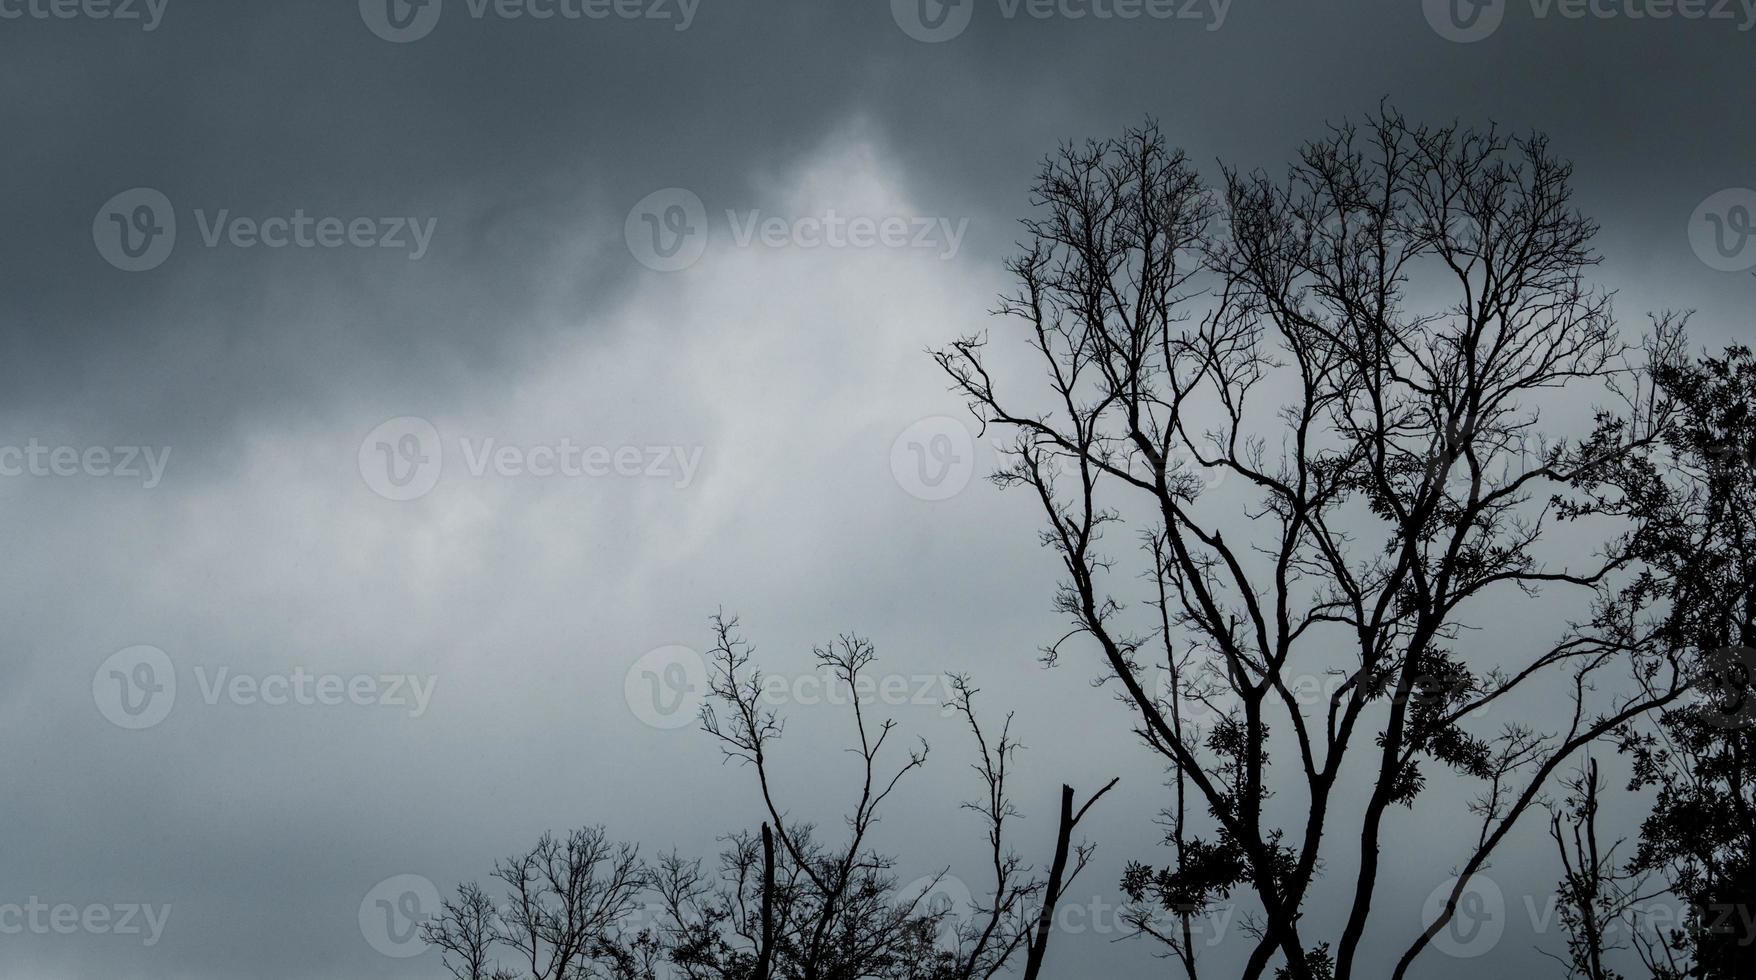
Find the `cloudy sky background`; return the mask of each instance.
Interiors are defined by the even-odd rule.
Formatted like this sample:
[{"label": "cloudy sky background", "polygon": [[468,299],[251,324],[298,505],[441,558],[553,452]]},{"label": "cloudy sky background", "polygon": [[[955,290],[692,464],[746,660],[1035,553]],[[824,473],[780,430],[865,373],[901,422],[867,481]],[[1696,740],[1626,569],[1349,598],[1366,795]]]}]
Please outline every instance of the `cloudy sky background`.
[{"label": "cloudy sky background", "polygon": [[[414,873],[450,889],[547,829],[598,823],[649,848],[712,856],[717,836],[761,820],[752,782],[697,731],[650,726],[631,706],[624,680],[647,650],[707,644],[714,610],[738,612],[770,671],[801,675],[812,645],[851,629],[875,640],[884,674],[974,673],[991,715],[1015,708],[1031,777],[1018,787],[1020,850],[1047,860],[1056,785],[1124,781],[1088,821],[1100,855],[1077,891],[1099,923],[1053,948],[1052,975],[1153,975],[1166,967],[1113,931],[1116,871],[1127,857],[1153,859],[1160,776],[1082,649],[1042,672],[1034,650],[1059,635],[1053,556],[1035,546],[1036,504],[976,480],[949,500],[919,500],[895,474],[892,443],[920,420],[962,413],[923,349],[986,326],[1038,158],[1062,139],[1110,135],[1150,114],[1212,177],[1216,159],[1278,172],[1298,142],[1389,97],[1410,117],[1543,129],[1577,166],[1578,205],[1603,223],[1601,273],[1630,332],[1660,307],[1694,308],[1701,346],[1739,339],[1756,279],[1710,268],[1689,245],[1690,215],[1708,194],[1756,183],[1743,8],[1729,20],[1564,19],[1515,2],[1492,37],[1466,45],[1439,37],[1416,0],[1348,4],[1235,0],[1217,20],[1035,20],[980,0],[963,34],[939,44],[912,39],[886,2],[702,2],[692,21],[475,20],[454,0],[428,37],[398,45],[375,36],[352,0],[279,4],[170,0],[158,27],[86,18],[0,18],[0,220],[0,446],[170,447],[164,478],[2,477],[6,654],[0,658],[0,903],[170,904],[162,939],[86,934],[0,935],[2,972],[44,978],[431,977],[437,954],[398,958],[375,951],[357,920],[362,898],[383,879]],[[980,824],[954,806],[972,792],[965,733],[932,704],[897,704],[890,714],[933,743],[933,760],[886,811],[880,845],[902,853],[904,880],[948,866],[979,882]],[[836,212],[968,221],[958,250],[740,248],[725,210],[788,217]],[[694,479],[471,477],[461,440],[701,449]],[[430,251],[204,247],[194,214],[402,217],[437,221]],[[436,683],[425,713],[391,707],[206,704],[196,677],[231,673],[417,674]],[[1371,955],[1393,955],[1419,927],[1418,906],[1456,860],[1457,799],[1441,795],[1397,825]],[[834,707],[797,706],[783,746],[782,794],[797,814],[833,822],[854,789],[839,746],[852,733]],[[134,275],[109,266],[93,244],[93,217],[114,194],[154,187],[177,208],[178,245],[160,267]],[[417,501],[385,500],[361,476],[361,440],[387,418],[429,419],[444,440],[443,476]],[[93,675],[115,652],[144,643],[166,651],[180,686],[169,717],[143,732],[112,725],[94,702]],[[710,230],[705,255],[682,272],[653,272],[631,255],[623,225],[635,201],[672,186],[700,196]],[[1522,896],[1545,896],[1556,874],[1534,819],[1493,873],[1513,912],[1494,962],[1534,969],[1562,937],[1531,934]],[[1429,953],[1422,976],[1467,976],[1478,964]]]}]

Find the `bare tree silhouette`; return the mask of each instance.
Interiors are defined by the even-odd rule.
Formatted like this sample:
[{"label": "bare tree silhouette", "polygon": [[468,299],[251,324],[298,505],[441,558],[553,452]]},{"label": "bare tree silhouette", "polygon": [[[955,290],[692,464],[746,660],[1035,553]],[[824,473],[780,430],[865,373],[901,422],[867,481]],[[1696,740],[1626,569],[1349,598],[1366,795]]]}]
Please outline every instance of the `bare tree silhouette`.
[{"label": "bare tree silhouette", "polygon": [[495,963],[494,945],[500,941],[501,927],[498,904],[478,884],[471,882],[460,886],[457,897],[443,901],[440,913],[423,925],[424,939],[441,950],[444,964],[455,980],[511,980],[517,975]]},{"label": "bare tree silhouette", "polygon": [[[795,820],[777,803],[774,749],[785,721],[763,701],[763,677],[734,619],[715,616],[709,699],[702,709],[703,730],[717,739],[725,758],[751,767],[766,818],[758,832],[731,832],[714,874],[700,860],[671,852],[647,866],[631,845],[611,845],[600,827],[574,832],[564,843],[546,834],[533,849],[499,864],[494,875],[507,886],[507,898],[497,903],[474,883],[465,883],[424,930],[456,980],[570,980],[599,974],[617,980],[652,980],[665,963],[690,980],[988,980],[1022,959],[1025,978],[1037,978],[1051,939],[1055,906],[1089,861],[1094,846],[1072,840],[1081,819],[1118,780],[1111,781],[1074,811],[1074,789],[1063,785],[1055,853],[1044,879],[1006,844],[1005,824],[1019,813],[1006,786],[1009,766],[1018,749],[1008,716],[996,738],[990,738],[975,709],[976,690],[965,676],[952,676],[952,709],[964,718],[975,742],[982,797],[965,804],[984,824],[993,885],[964,908],[930,901],[950,869],[929,877],[918,890],[897,885],[894,857],[874,849],[869,838],[880,811],[909,774],[925,765],[929,749],[922,740],[886,767],[894,721],[870,722],[863,696],[851,699],[861,789],[846,819],[847,840],[829,844],[810,822]],[[871,642],[850,635],[816,651],[818,663],[854,692],[864,691],[863,673],[877,658]],[[517,971],[500,965],[495,954],[503,949],[522,965]]]},{"label": "bare tree silhouette", "polygon": [[[1619,503],[1594,492],[1605,467],[1649,451],[1673,408],[1650,388],[1639,353],[1617,339],[1608,295],[1587,285],[1595,226],[1571,207],[1570,172],[1541,137],[1412,124],[1387,109],[1303,146],[1284,181],[1227,169],[1215,194],[1151,124],[1116,139],[1062,148],[1042,165],[1022,253],[1010,264],[1019,286],[995,312],[1019,323],[1047,384],[1014,392],[981,334],[963,338],[934,356],[981,420],[1014,435],[997,482],[1037,497],[1066,577],[1054,600],[1073,630],[1043,653],[1054,664],[1072,639],[1088,641],[1138,721],[1138,734],[1171,769],[1176,799],[1168,814],[1175,866],[1134,865],[1122,882],[1132,898],[1157,902],[1174,920],[1142,931],[1168,943],[1190,978],[1197,975],[1187,916],[1234,893],[1249,894],[1261,918],[1243,977],[1351,978],[1369,926],[1392,810],[1412,807],[1431,778],[1474,782],[1473,829],[1456,834],[1457,879],[1440,916],[1394,962],[1365,972],[1399,978],[1456,912],[1458,898],[1570,755],[1616,727],[1676,700],[1686,683],[1677,652],[1654,643],[1644,611],[1620,605],[1616,582],[1637,560],[1630,533],[1608,533],[1590,562],[1551,567],[1539,557],[1561,519],[1591,529]],[[1459,639],[1486,604],[1548,603],[1562,589],[1582,594],[1592,613],[1507,649],[1460,649]],[[1318,942],[1300,916],[1316,877],[1346,869],[1323,844],[1343,833],[1358,849],[1344,927]],[[1579,441],[1539,439],[1538,416],[1558,388],[1621,400]],[[1467,722],[1529,688],[1568,699],[1550,731],[1513,721],[1480,733]],[[1363,781],[1363,813],[1343,825],[1332,803],[1344,777]],[[1135,618],[1128,593],[1139,572],[1158,616]],[[1142,542],[1131,565],[1116,540],[1124,530]],[[1270,808],[1274,795],[1297,794],[1301,805]],[[1271,732],[1292,758],[1270,760]]]},{"label": "bare tree silhouette", "polygon": [[1568,939],[1565,957],[1549,954],[1565,967],[1567,977],[1581,977],[1587,980],[1622,980],[1623,975],[1610,965],[1612,954],[1622,950],[1634,950],[1655,980],[1668,975],[1676,960],[1666,955],[1664,937],[1641,922],[1642,905],[1667,892],[1666,886],[1653,884],[1651,875],[1625,867],[1617,855],[1625,841],[1604,842],[1599,835],[1600,798],[1603,784],[1595,758],[1565,782],[1569,794],[1563,803],[1550,806],[1550,831],[1564,872],[1557,888],[1557,909]]},{"label": "bare tree silhouette", "polygon": [[[752,648],[738,633],[736,620],[716,616],[709,702],[703,706],[703,728],[719,740],[726,758],[752,767],[771,826],[780,873],[774,893],[772,942],[762,947],[773,957],[773,975],[792,978],[883,977],[971,980],[995,976],[1024,951],[1027,977],[1036,976],[1050,937],[1047,921],[1064,890],[1085,866],[1092,848],[1069,843],[1081,815],[1116,782],[1112,779],[1073,816],[1068,809],[1074,791],[1063,786],[1063,814],[1047,881],[1037,877],[1005,843],[1005,822],[1018,812],[1007,790],[1007,769],[1017,750],[1008,715],[996,739],[989,739],[974,708],[977,691],[966,676],[952,677],[952,707],[965,719],[979,751],[974,767],[982,782],[983,796],[965,805],[985,824],[992,881],[988,893],[967,909],[926,907],[923,902],[949,870],[930,880],[919,894],[897,894],[893,858],[869,847],[869,835],[879,810],[905,776],[924,765],[929,749],[923,740],[887,770],[878,762],[896,726],[890,719],[872,725],[858,696],[851,701],[861,771],[860,794],[847,818],[848,839],[837,846],[821,842],[812,824],[792,820],[776,801],[771,747],[782,735],[783,719],[761,703],[762,675],[752,664]],[[740,911],[760,904],[744,887],[755,851],[746,838],[734,838],[734,850],[723,862],[736,886],[710,898],[698,887],[665,889],[688,898],[668,910],[684,936],[696,929],[690,948],[724,946],[725,924],[748,945],[754,931]],[[862,691],[862,674],[877,657],[871,642],[849,635],[815,651],[819,667],[832,673],[846,690]],[[699,976],[742,976],[734,968],[751,954],[715,960],[718,968]],[[675,876],[700,882],[699,864],[689,863]]]},{"label": "bare tree silhouette", "polygon": [[[459,980],[502,980],[521,976],[536,980],[575,980],[596,967],[616,977],[646,976],[657,950],[650,938],[622,928],[635,910],[649,875],[634,846],[611,842],[601,826],[574,830],[562,838],[546,832],[535,845],[496,864],[494,875],[506,888],[506,898],[497,904],[475,883],[462,884],[455,899],[446,900],[439,916],[423,925],[426,940],[442,950],[448,971]],[[499,965],[492,954],[502,948],[521,966],[517,970]]]}]

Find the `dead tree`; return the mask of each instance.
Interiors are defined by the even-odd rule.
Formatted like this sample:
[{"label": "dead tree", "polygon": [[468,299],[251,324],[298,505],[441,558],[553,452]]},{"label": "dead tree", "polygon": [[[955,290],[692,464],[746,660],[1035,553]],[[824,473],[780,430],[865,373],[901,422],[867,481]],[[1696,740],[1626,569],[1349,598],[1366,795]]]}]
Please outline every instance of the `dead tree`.
[{"label": "dead tree", "polygon": [[[692,980],[735,980],[767,974],[812,980],[858,976],[904,980],[989,980],[1024,952],[1033,978],[1048,944],[1053,905],[1086,864],[1093,848],[1071,840],[1079,819],[1116,781],[1112,780],[1076,814],[1064,814],[1048,882],[1038,877],[1004,842],[1007,820],[1018,813],[1008,792],[1007,771],[1016,749],[1009,717],[991,740],[973,707],[976,691],[965,677],[952,677],[952,708],[964,717],[977,745],[976,769],[985,793],[964,806],[980,815],[986,829],[992,882],[971,908],[935,908],[924,901],[950,870],[931,878],[919,894],[899,892],[893,872],[895,859],[872,848],[870,834],[880,808],[907,775],[925,764],[928,748],[922,741],[887,768],[882,761],[896,724],[888,719],[873,725],[859,696],[851,702],[861,779],[859,795],[845,819],[849,836],[836,844],[823,841],[812,824],[792,818],[778,802],[773,749],[784,723],[762,700],[763,678],[733,619],[716,618],[709,701],[703,710],[703,728],[719,740],[725,756],[752,768],[765,816],[763,848],[749,834],[734,834],[721,861],[720,881],[711,881],[699,861],[671,857],[661,862],[657,877],[671,960]],[[833,672],[846,691],[862,691],[862,674],[877,656],[870,642],[846,635],[816,652],[820,668]]]},{"label": "dead tree", "polygon": [[532,980],[569,980],[588,961],[603,957],[617,942],[620,926],[639,905],[639,896],[648,879],[635,846],[610,842],[601,826],[572,831],[563,839],[547,833],[531,849],[500,862],[493,873],[508,888],[508,898],[500,914],[502,942],[517,952],[528,966]]},{"label": "dead tree", "polygon": [[761,829],[761,836],[763,859],[763,873],[761,881],[760,916],[761,929],[755,967],[752,974],[752,980],[769,980],[772,970],[775,937],[774,922],[774,906],[776,889],[774,840],[770,825],[763,822]]},{"label": "dead tree", "polygon": [[1624,976],[1610,965],[1617,951],[1632,950],[1654,980],[1677,975],[1664,934],[1641,922],[1642,906],[1666,894],[1667,886],[1651,884],[1651,875],[1625,865],[1617,855],[1624,841],[1601,842],[1598,817],[1603,784],[1595,760],[1590,760],[1565,783],[1569,796],[1560,804],[1550,806],[1550,835],[1555,844],[1564,873],[1557,889],[1557,909],[1568,938],[1566,956],[1549,955],[1567,968],[1566,976],[1595,980],[1623,980]]},{"label": "dead tree", "polygon": [[[619,980],[635,980],[647,976],[655,948],[651,939],[626,929],[650,878],[635,846],[611,842],[602,826],[570,831],[564,838],[546,832],[534,846],[497,863],[493,874],[505,887],[505,898],[498,904],[473,882],[461,886],[456,899],[446,901],[440,915],[423,926],[426,940],[441,950],[447,968],[457,980],[574,980],[595,968]],[[494,958],[497,950],[516,962],[517,968],[499,965]]]},{"label": "dead tree", "polygon": [[[1243,975],[1254,980],[1270,967],[1295,980],[1389,974],[1396,980],[1455,913],[1458,898],[1565,760],[1608,730],[1675,700],[1683,685],[1674,656],[1652,650],[1641,611],[1618,606],[1616,580],[1634,562],[1626,537],[1612,536],[1589,561],[1552,566],[1538,557],[1558,518],[1587,518],[1604,510],[1589,484],[1605,462],[1646,451],[1668,410],[1640,385],[1639,353],[1617,338],[1609,297],[1586,283],[1595,226],[1571,207],[1570,172],[1540,137],[1413,125],[1389,111],[1305,145],[1283,181],[1227,169],[1215,193],[1150,124],[1119,139],[1063,148],[1042,166],[1022,253],[1009,265],[1019,285],[995,311],[1020,326],[1043,382],[1033,386],[973,334],[934,355],[982,422],[1012,436],[997,482],[1038,498],[1065,579],[1054,601],[1073,629],[1043,654],[1053,664],[1072,641],[1088,644],[1203,823],[1176,822],[1177,866],[1134,865],[1123,885],[1185,918],[1156,932],[1187,946],[1187,914],[1232,893],[1251,896],[1262,921]],[[1355,968],[1371,917],[1387,830],[1433,778],[1469,779],[1480,787],[1474,831],[1455,841],[1458,879],[1440,917],[1389,967]],[[1501,650],[1472,649],[1460,642],[1486,602],[1539,601],[1581,595],[1579,620]],[[1541,438],[1539,415],[1557,388],[1626,401],[1579,440]],[[1569,704],[1552,722],[1475,731],[1470,716],[1503,705],[1509,692],[1542,686]],[[1311,937],[1300,913],[1323,866],[1351,879],[1344,925],[1335,936]],[[1361,819],[1338,827],[1330,804],[1345,766],[1371,779]],[[1297,794],[1304,817],[1280,827],[1266,805],[1272,794]],[[1341,834],[1356,841],[1358,862],[1326,861],[1323,843]],[[1638,690],[1599,681],[1631,672],[1656,682]],[[1162,606],[1158,621],[1132,612],[1138,598]],[[1150,672],[1156,664],[1174,679],[1162,692]],[[1132,556],[1118,549],[1130,532],[1143,546]]]},{"label": "dead tree", "polygon": [[[953,706],[966,719],[979,749],[979,760],[973,764],[986,790],[985,799],[964,804],[981,814],[987,825],[996,899],[987,905],[979,937],[957,976],[992,976],[1021,944],[1026,952],[1025,980],[1036,980],[1050,940],[1055,911],[1068,886],[1085,868],[1094,850],[1093,844],[1072,844],[1073,833],[1089,809],[1120,780],[1114,777],[1074,813],[1074,788],[1063,784],[1055,849],[1046,880],[1039,885],[1034,879],[1019,883],[1021,859],[1004,848],[1002,837],[1006,818],[1017,814],[1006,792],[1006,767],[1018,745],[1010,737],[1012,717],[1009,713],[992,749],[973,708],[973,698],[977,692],[965,675],[952,676]],[[1004,930],[1004,919],[1027,907],[1040,888],[1039,908],[1033,924],[1022,930]],[[989,961],[992,967],[976,973],[977,964]]]},{"label": "dead tree", "polygon": [[493,899],[475,883],[466,883],[460,887],[457,897],[443,902],[440,914],[422,926],[425,941],[440,949],[445,967],[455,980],[515,980],[515,974],[498,966],[494,958],[494,948],[500,934],[498,911]]},{"label": "dead tree", "polygon": [[1078,824],[1092,805],[1115,785],[1118,779],[1114,778],[1074,813],[1074,788],[1064,784],[1061,788],[1061,800],[1056,845],[1034,934],[1029,938],[1024,980],[1036,980],[1040,973],[1049,941],[1056,908],[1067,887],[1087,862],[1091,853],[1089,844],[1075,847],[1073,872],[1067,873],[1071,837]]}]

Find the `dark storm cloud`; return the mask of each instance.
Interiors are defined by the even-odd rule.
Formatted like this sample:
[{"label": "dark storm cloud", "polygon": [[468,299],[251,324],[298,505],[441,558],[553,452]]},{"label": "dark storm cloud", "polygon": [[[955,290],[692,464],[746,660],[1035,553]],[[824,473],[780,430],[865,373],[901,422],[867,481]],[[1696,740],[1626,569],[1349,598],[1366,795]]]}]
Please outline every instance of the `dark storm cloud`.
[{"label": "dark storm cloud", "polygon": [[[115,21],[23,19],[1,22],[9,138],[4,153],[5,405],[17,406],[79,390],[94,406],[120,399],[162,427],[221,425],[253,404],[318,397],[335,383],[421,386],[433,375],[491,371],[533,331],[531,298],[560,291],[584,311],[600,308],[633,273],[619,247],[617,218],[656,186],[689,186],[715,205],[737,203],[750,171],[778,167],[855,111],[879,121],[927,207],[982,212],[972,243],[992,254],[1007,247],[1031,163],[1058,139],[1104,134],[1151,112],[1197,157],[1276,166],[1297,141],[1386,97],[1416,118],[1495,119],[1514,129],[1544,128],[1580,166],[1580,185],[1607,223],[1605,241],[1631,249],[1675,234],[1702,195],[1743,182],[1753,146],[1739,75],[1752,38],[1735,22],[1537,19],[1516,3],[1495,35],[1477,44],[1450,44],[1431,29],[1418,4],[1176,3],[1169,19],[1032,18],[1033,6],[979,0],[963,33],[940,44],[913,41],[886,3],[703,3],[695,9],[640,3],[670,19],[507,19],[454,0],[428,36],[400,45],[373,36],[353,3],[243,4],[173,0],[151,33]],[[264,219],[278,215],[405,216],[438,222],[431,254],[411,264],[404,255],[198,248],[192,210]],[[184,219],[179,252],[151,276],[119,275],[93,253],[90,218],[110,195],[142,184],[165,192]],[[554,246],[568,238],[602,248],[558,262]]]}]

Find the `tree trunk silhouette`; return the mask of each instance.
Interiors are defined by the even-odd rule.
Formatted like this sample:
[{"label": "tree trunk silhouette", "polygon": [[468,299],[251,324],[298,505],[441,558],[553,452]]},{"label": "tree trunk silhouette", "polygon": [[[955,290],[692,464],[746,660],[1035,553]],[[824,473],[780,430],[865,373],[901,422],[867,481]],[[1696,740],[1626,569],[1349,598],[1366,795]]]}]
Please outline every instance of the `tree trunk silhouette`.
[{"label": "tree trunk silhouette", "polygon": [[774,930],[773,906],[775,882],[774,847],[772,830],[766,821],[761,828],[763,851],[763,874],[761,920],[761,946],[752,980],[769,980],[772,961]]},{"label": "tree trunk silhouette", "polygon": [[[1062,787],[1057,841],[1034,938],[1029,944],[1024,980],[1037,980],[1045,954],[1054,913],[1061,895],[1073,831],[1090,807],[1117,783],[1119,777],[1113,779],[1094,795],[1076,814],[1073,810],[1074,789],[1065,783]],[[1078,856],[1081,866],[1089,852],[1083,849]]]}]

